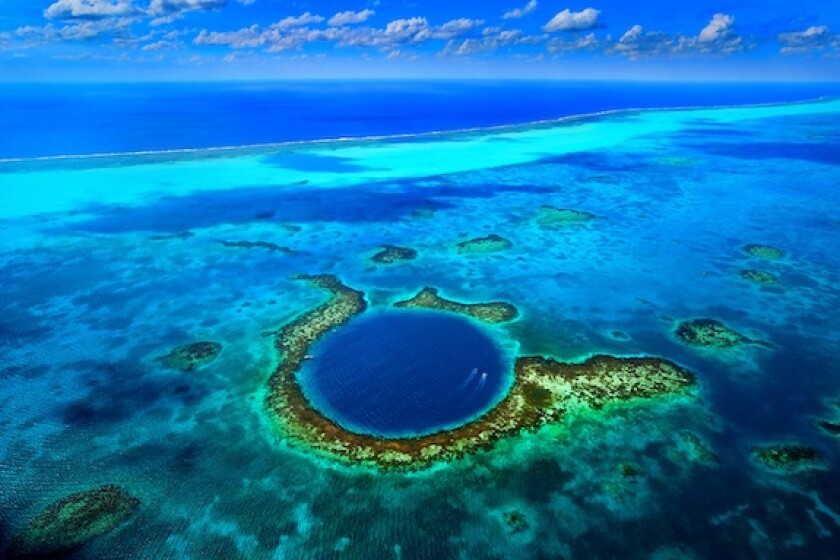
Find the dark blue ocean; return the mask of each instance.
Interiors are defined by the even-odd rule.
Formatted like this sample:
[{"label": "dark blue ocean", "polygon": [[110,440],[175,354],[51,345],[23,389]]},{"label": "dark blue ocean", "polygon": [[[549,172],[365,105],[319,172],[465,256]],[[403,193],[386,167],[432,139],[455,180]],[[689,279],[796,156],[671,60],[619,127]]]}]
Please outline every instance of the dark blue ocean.
[{"label": "dark blue ocean", "polygon": [[10,158],[219,147],[351,137],[404,134],[517,124],[614,109],[728,105],[799,101],[840,94],[840,84],[695,84],[553,81],[302,81],[278,82],[158,84],[5,85],[0,92],[0,158]]}]

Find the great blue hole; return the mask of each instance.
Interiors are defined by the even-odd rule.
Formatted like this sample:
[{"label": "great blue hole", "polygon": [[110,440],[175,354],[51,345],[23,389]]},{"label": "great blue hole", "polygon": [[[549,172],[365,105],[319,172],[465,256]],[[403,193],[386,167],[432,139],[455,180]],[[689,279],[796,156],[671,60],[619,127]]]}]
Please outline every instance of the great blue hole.
[{"label": "great blue hole", "polygon": [[391,310],[366,314],[326,335],[314,345],[298,376],[303,393],[312,406],[322,414],[350,431],[390,438],[417,437],[453,428],[475,419],[496,404],[511,386],[512,362],[487,329],[466,318],[441,312]]}]

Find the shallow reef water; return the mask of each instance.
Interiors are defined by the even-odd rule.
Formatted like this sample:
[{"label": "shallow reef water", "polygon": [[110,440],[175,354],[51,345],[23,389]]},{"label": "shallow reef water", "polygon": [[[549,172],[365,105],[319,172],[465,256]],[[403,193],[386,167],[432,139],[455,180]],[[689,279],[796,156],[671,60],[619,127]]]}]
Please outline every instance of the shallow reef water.
[{"label": "shallow reef water", "polygon": [[[55,557],[90,558],[833,558],[840,549],[840,386],[836,358],[840,351],[840,189],[840,155],[832,142],[840,125],[840,101],[756,107],[624,112],[559,123],[415,138],[168,154],[0,162],[0,556],[22,557],[46,550]],[[358,453],[344,461],[288,431],[274,405],[279,376],[295,382],[317,373],[323,383],[309,405],[349,428],[400,437],[473,425],[484,444],[467,446],[396,469]],[[500,407],[530,417],[525,430],[496,437],[487,419]],[[323,434],[343,431],[315,414]],[[446,400],[463,386],[471,398]],[[440,418],[423,415],[435,401]]]}]

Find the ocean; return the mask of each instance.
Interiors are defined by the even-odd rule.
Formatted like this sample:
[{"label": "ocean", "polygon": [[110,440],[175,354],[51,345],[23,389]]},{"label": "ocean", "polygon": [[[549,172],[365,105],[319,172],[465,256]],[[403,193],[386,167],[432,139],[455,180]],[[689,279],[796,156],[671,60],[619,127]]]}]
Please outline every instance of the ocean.
[{"label": "ocean", "polygon": [[13,86],[0,92],[0,530],[0,556],[15,558],[489,558],[834,558],[840,546],[840,390],[836,357],[840,351],[840,190],[840,86],[828,84],[685,84],[554,82],[303,82],[275,83]]},{"label": "ocean", "polygon": [[284,82],[68,84],[9,84],[0,89],[0,158],[14,158],[189,149],[408,134],[521,124],[618,109],[729,105],[799,101],[840,94],[840,84],[751,84],[543,81],[369,81],[316,81]]}]

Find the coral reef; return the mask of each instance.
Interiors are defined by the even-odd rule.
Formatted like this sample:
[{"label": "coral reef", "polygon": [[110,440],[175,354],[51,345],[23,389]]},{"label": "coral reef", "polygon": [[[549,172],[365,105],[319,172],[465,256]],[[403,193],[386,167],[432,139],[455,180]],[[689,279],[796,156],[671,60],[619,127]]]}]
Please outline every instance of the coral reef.
[{"label": "coral reef", "polygon": [[551,206],[541,206],[536,221],[537,225],[544,229],[560,228],[569,225],[586,223],[599,218],[596,215],[588,212],[571,209],[559,208]]},{"label": "coral reef", "polygon": [[619,470],[622,476],[626,478],[633,478],[639,476],[638,468],[634,465],[629,463],[623,463],[619,466]]},{"label": "coral reef", "polygon": [[158,358],[158,361],[166,368],[179,370],[184,372],[189,371],[205,366],[214,361],[222,349],[222,345],[216,342],[206,341],[200,341],[179,346],[175,348],[167,354]]},{"label": "coral reef", "polygon": [[437,289],[430,287],[425,287],[419,293],[409,300],[396,302],[394,306],[400,308],[425,308],[462,314],[490,323],[500,323],[514,320],[518,315],[518,309],[509,303],[499,301],[495,302],[468,304],[446,299],[440,296]]},{"label": "coral reef", "polygon": [[384,264],[392,264],[412,260],[418,257],[418,253],[415,249],[390,245],[384,245],[381,251],[372,256],[370,260],[377,263]]},{"label": "coral reef", "polygon": [[192,231],[186,230],[171,234],[164,234],[156,235],[149,237],[150,240],[157,241],[165,240],[184,239],[188,239],[196,235]]},{"label": "coral reef", "polygon": [[471,239],[463,242],[457,243],[456,247],[458,252],[463,254],[472,253],[485,253],[501,251],[512,247],[512,243],[507,239],[496,234],[491,234],[485,237]]},{"label": "coral reef", "polygon": [[808,468],[812,468],[818,465],[821,460],[821,455],[819,451],[809,446],[801,444],[778,444],[774,445],[752,447],[752,455],[763,465],[772,469],[781,469],[790,470]]},{"label": "coral reef", "polygon": [[11,544],[11,556],[21,558],[40,558],[69,551],[113,529],[134,513],[139,505],[139,500],[119,486],[108,485],[73,494],[50,505],[39,514],[30,520],[21,533]]},{"label": "coral reef", "polygon": [[504,521],[511,533],[516,534],[521,533],[527,530],[529,526],[526,516],[521,512],[517,510],[510,510],[503,513],[503,517]]},{"label": "coral reef", "polygon": [[840,423],[826,420],[821,420],[817,422],[817,426],[822,430],[828,434],[834,436],[840,437]]},{"label": "coral reef", "polygon": [[703,318],[680,322],[674,333],[678,339],[688,345],[721,349],[730,348],[754,341],[728,327],[717,320]]},{"label": "coral reef", "polygon": [[739,276],[743,279],[755,284],[768,286],[778,284],[779,282],[778,278],[773,274],[766,271],[754,269],[744,269],[739,272]]},{"label": "coral reef", "polygon": [[411,216],[416,219],[431,219],[435,217],[436,211],[434,208],[417,208],[411,212]]},{"label": "coral reef", "polygon": [[752,257],[768,260],[779,260],[785,257],[785,252],[782,250],[772,246],[759,244],[748,244],[743,246],[743,250]]},{"label": "coral reef", "polygon": [[719,457],[712,451],[708,447],[699,436],[689,431],[681,431],[678,435],[685,448],[686,454],[689,459],[695,462],[710,463],[719,463]]},{"label": "coral reef", "polygon": [[281,252],[287,254],[294,254],[296,251],[288,247],[282,246],[272,242],[260,241],[249,241],[245,240],[239,241],[227,241],[223,240],[218,242],[227,248],[242,248],[246,249],[255,248],[263,249],[274,252]]},{"label": "coral reef", "polygon": [[279,430],[290,442],[350,463],[374,465],[381,468],[418,469],[439,461],[453,460],[467,453],[492,447],[497,440],[562,419],[569,411],[598,410],[613,402],[642,399],[671,394],[685,394],[695,383],[694,375],[677,365],[657,358],[619,358],[607,356],[594,356],[581,363],[562,363],[545,357],[520,357],[515,363],[513,384],[508,394],[492,409],[476,420],[454,429],[414,438],[388,439],[349,431],[314,409],[302,393],[296,375],[311,346],[320,336],[345,323],[366,309],[364,294],[346,286],[333,276],[304,277],[332,294],[327,301],[276,331],[275,345],[281,355],[281,363],[270,379],[267,406],[274,416]]},{"label": "coral reef", "polygon": [[626,341],[631,340],[630,335],[624,331],[620,330],[611,330],[608,336],[612,339],[618,341]]},{"label": "coral reef", "polygon": [[584,182],[600,184],[613,185],[619,183],[618,179],[610,175],[605,175],[593,175],[583,179]]}]

